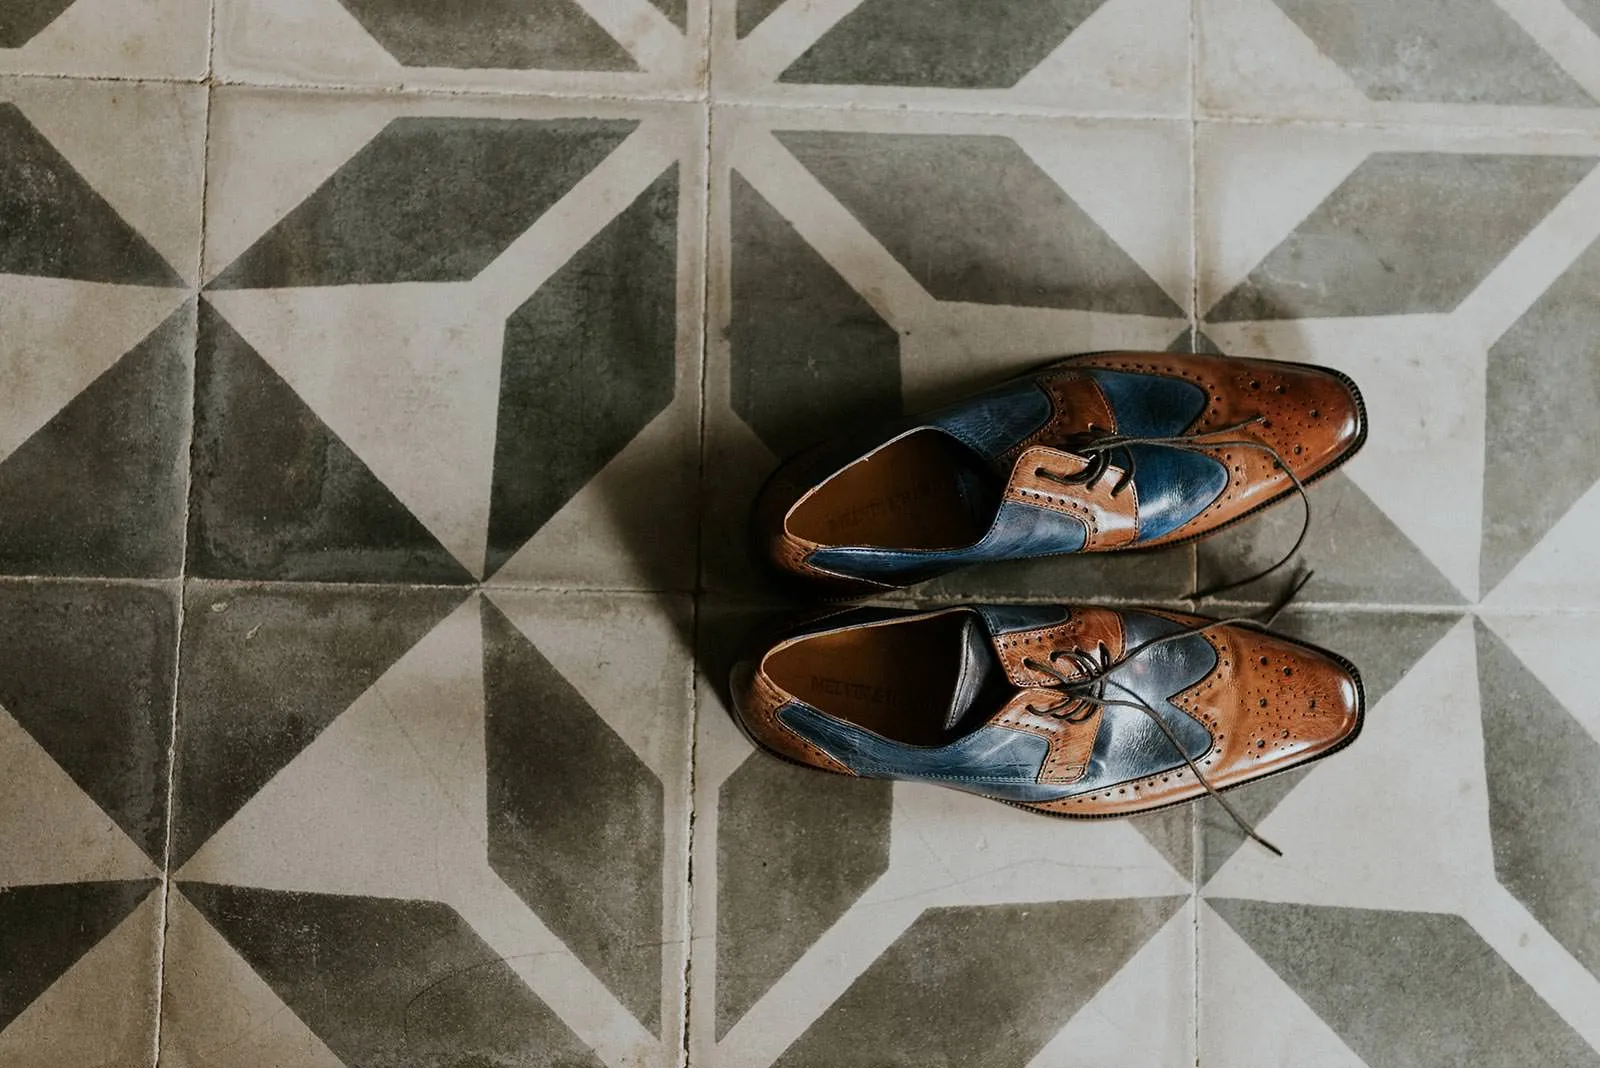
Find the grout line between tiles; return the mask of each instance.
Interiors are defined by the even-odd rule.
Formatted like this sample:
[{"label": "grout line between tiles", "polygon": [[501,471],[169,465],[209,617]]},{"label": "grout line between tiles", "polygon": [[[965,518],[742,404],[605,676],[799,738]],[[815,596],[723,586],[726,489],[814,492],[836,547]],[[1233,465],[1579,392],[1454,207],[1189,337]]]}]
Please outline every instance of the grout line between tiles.
[{"label": "grout line between tiles", "polygon": [[[709,103],[712,107],[893,115],[916,114],[1118,122],[1183,122],[1186,116],[1153,112],[1061,108],[1027,104],[895,101],[801,100],[720,97],[706,89],[566,90],[553,87],[445,86],[302,80],[273,81],[209,76],[195,78],[52,72],[0,71],[0,79],[43,80],[216,87],[490,101],[540,100],[629,104]],[[1476,118],[1458,123],[1446,119],[1370,118],[1236,114],[1196,114],[1187,121],[1207,125],[1275,126],[1474,137],[1600,137],[1600,125],[1519,122],[1496,123]]]},{"label": "grout line between tiles", "polygon": [[[1198,94],[1199,90],[1198,1],[1190,0],[1188,7],[1188,59],[1189,192],[1191,349],[1199,350],[1200,294],[1200,192],[1198,162]],[[1201,945],[1199,925],[1200,870],[1203,863],[1203,831],[1198,806],[1192,806],[1190,818],[1191,854],[1191,1013],[1192,1052],[1195,1068],[1201,1068]],[[1189,591],[1199,590],[1198,547],[1190,544],[1188,556],[1190,571]]]},{"label": "grout line between tiles", "polygon": [[[176,595],[171,721],[168,738],[165,807],[166,832],[161,873],[161,899],[158,912],[159,935],[156,960],[156,998],[152,1056],[153,1068],[160,1068],[163,1060],[163,1027],[165,1004],[166,952],[169,939],[172,848],[175,819],[175,796],[179,706],[183,653],[183,631],[185,619],[188,538],[194,465],[193,458],[198,411],[199,295],[195,296],[195,331],[189,371],[190,399],[182,490],[182,510],[179,537],[179,586]],[[206,87],[200,153],[200,187],[198,239],[195,266],[197,281],[204,278],[207,238],[210,146],[213,94],[210,81],[214,65],[216,9],[215,0],[208,6],[208,35],[205,66]]]},{"label": "grout line between tiles", "polygon": [[[694,875],[697,814],[697,776],[700,708],[699,663],[703,561],[705,542],[703,520],[707,416],[706,386],[711,324],[709,320],[711,180],[711,148],[712,108],[707,104],[702,122],[701,161],[702,165],[699,300],[698,314],[700,322],[699,409],[695,530],[695,590],[691,599],[690,697],[685,884],[683,926],[685,953],[683,962],[681,1046],[679,1052],[679,1068],[688,1068],[691,1062],[692,1018],[692,990],[694,966]],[[710,30],[708,25],[703,56],[709,81]],[[708,24],[712,14],[707,10]]]}]

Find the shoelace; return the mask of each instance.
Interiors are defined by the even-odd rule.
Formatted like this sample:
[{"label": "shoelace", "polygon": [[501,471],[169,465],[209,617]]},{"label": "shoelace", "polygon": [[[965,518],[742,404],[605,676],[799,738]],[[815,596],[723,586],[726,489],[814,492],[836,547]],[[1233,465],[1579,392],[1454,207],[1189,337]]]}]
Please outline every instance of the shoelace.
[{"label": "shoelace", "polygon": [[[1126,707],[1143,712],[1160,730],[1209,796],[1213,797],[1244,834],[1280,858],[1283,851],[1262,836],[1208,780],[1160,713],[1134,691],[1109,676],[1142,654],[1163,645],[1230,624],[1265,631],[1312,577],[1312,571],[1302,572],[1286,594],[1261,617],[1246,616],[1204,621],[1135,645],[1114,659],[1102,641],[1093,652],[1077,648],[1053,651],[1046,662],[1027,657],[1022,664],[1056,680],[1050,688],[1060,690],[1061,696],[1052,706],[1027,706],[1036,714],[1048,714],[1073,723],[1082,723],[1101,708]],[[1063,659],[1071,662],[1081,677],[1072,679],[1054,665]],[[1113,687],[1132,700],[1107,698],[1106,687]]]},{"label": "shoelace", "polygon": [[1195,433],[1166,436],[1147,436],[1108,434],[1093,436],[1095,429],[1091,424],[1091,435],[1066,446],[1068,450],[1090,461],[1083,471],[1072,474],[1051,471],[1043,467],[1036,468],[1035,476],[1070,485],[1083,485],[1092,491],[1109,471],[1114,453],[1124,462],[1124,469],[1110,493],[1116,497],[1133,479],[1137,461],[1129,445],[1156,445],[1202,454],[1217,448],[1248,448],[1267,453],[1274,460],[1275,466],[1289,477],[1303,505],[1303,519],[1299,533],[1292,546],[1273,565],[1246,577],[1191,592],[1187,597],[1198,600],[1252,583],[1277,571],[1294,558],[1305,542],[1311,523],[1311,502],[1303,483],[1275,447],[1254,438],[1218,439],[1217,435],[1236,434],[1254,425],[1266,422],[1266,416],[1258,416],[1232,425]]}]

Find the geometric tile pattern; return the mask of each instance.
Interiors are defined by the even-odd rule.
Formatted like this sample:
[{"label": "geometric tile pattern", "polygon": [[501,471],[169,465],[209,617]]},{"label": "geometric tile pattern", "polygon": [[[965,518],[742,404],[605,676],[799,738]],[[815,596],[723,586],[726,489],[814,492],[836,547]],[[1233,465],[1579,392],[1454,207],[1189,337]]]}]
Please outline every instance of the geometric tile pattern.
[{"label": "geometric tile pattern", "polygon": [[[1176,1066],[1600,1063],[1599,732],[1587,649],[1600,641],[1600,346],[1600,9],[1590,0],[1356,0],[1336,7],[1295,0],[545,0],[464,5],[398,0],[21,0],[0,13],[0,905],[0,1065],[359,1067],[417,1064]],[[1373,436],[1357,460],[1311,489],[1310,583],[1280,625],[1359,664],[1372,708],[1362,740],[1338,759],[1240,789],[1234,801],[1287,855],[1271,859],[1208,803],[1121,822],[1054,822],[932,787],[820,777],[753,753],[719,690],[734,649],[779,602],[751,564],[743,535],[749,499],[780,457],[852,422],[925,406],[1064,352],[1121,347],[1219,350],[1334,366],[1363,383]],[[1271,561],[1298,533],[1294,503],[1197,548],[978,567],[895,596],[905,601],[1081,599],[1167,603]],[[1250,608],[1277,590],[1270,579],[1207,609]]]}]

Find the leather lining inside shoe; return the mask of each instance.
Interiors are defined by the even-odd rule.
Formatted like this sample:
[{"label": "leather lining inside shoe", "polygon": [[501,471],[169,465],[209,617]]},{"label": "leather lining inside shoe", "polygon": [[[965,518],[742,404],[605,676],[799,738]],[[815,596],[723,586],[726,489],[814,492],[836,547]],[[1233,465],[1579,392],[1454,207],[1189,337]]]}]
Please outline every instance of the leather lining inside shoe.
[{"label": "leather lining inside shoe", "polygon": [[770,655],[763,668],[777,686],[815,708],[890,739],[911,745],[930,746],[945,744],[955,732],[945,726],[946,712],[957,686],[961,665],[959,656],[965,620],[961,613],[951,613],[908,622],[858,628],[804,638]]},{"label": "leather lining inside shoe", "polygon": [[985,535],[994,502],[975,500],[985,482],[992,480],[975,453],[940,431],[922,430],[895,441],[830,478],[797,507],[788,520],[789,531],[797,537],[826,546],[860,546],[893,549],[944,550],[968,547]]}]

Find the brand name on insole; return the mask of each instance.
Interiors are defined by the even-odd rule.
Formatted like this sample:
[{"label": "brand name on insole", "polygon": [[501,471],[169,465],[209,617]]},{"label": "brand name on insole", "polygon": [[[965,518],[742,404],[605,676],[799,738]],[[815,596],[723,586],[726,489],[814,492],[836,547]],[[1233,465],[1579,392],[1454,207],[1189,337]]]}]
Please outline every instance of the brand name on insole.
[{"label": "brand name on insole", "polygon": [[828,529],[834,532],[856,528],[885,514],[894,514],[906,511],[914,505],[930,496],[932,492],[931,482],[923,481],[906,490],[893,493],[832,515],[828,520]]},{"label": "brand name on insole", "polygon": [[812,690],[834,696],[844,697],[856,701],[879,705],[896,706],[901,703],[901,695],[897,689],[852,682],[835,678],[812,675],[810,681]]}]

